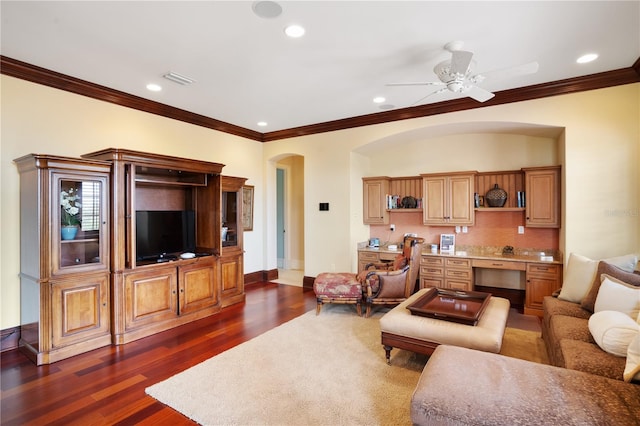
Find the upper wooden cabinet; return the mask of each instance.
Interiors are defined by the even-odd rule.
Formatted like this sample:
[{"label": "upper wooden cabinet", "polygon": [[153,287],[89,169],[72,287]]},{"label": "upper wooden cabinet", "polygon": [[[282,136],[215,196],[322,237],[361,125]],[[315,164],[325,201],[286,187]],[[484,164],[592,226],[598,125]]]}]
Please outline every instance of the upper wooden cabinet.
[{"label": "upper wooden cabinet", "polygon": [[437,174],[425,174],[421,175],[423,179],[423,222],[427,225],[473,225],[475,220],[474,211],[474,180],[475,172],[463,172],[459,173]]},{"label": "upper wooden cabinet", "polygon": [[526,206],[525,212],[526,218],[526,227],[533,227],[560,228],[560,209],[559,205],[560,201],[560,166],[547,167],[523,168],[525,176]]},{"label": "upper wooden cabinet", "polygon": [[386,177],[370,177],[368,178],[363,178],[363,220],[364,224],[372,224],[376,225],[389,224],[389,216],[385,202],[386,196],[389,192],[390,178]]},{"label": "upper wooden cabinet", "polygon": [[21,329],[20,348],[38,365],[51,363],[80,353],[110,344],[109,292],[110,238],[109,203],[110,163],[100,161],[32,154],[15,160],[20,176],[20,227],[21,249],[20,257],[21,303]]}]

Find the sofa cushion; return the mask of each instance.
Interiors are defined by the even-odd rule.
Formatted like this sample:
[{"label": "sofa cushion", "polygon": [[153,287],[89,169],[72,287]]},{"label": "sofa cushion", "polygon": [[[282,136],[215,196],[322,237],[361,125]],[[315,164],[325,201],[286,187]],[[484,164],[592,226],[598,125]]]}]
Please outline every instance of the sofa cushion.
[{"label": "sofa cushion", "polygon": [[598,346],[606,352],[619,357],[626,357],[629,345],[640,331],[640,327],[634,319],[622,312],[604,310],[593,314],[588,321],[589,329]]},{"label": "sofa cushion", "polygon": [[640,311],[640,287],[636,287],[629,285],[606,274],[601,274],[602,282],[594,306],[594,312],[607,311],[617,311],[628,315],[634,323]]},{"label": "sofa cushion", "polygon": [[559,299],[571,302],[579,303],[588,292],[596,272],[598,262],[577,254],[571,252],[567,265],[561,290],[558,296]]},{"label": "sofa cushion", "polygon": [[640,334],[639,332],[629,345],[627,353],[625,369],[623,375],[625,381],[629,382],[633,379],[639,381],[640,381]]},{"label": "sofa cushion", "polygon": [[597,344],[578,340],[564,339],[559,342],[560,350],[564,359],[564,367],[568,369],[580,371],[610,378],[622,381],[625,368],[625,358],[611,355],[602,350]]},{"label": "sofa cushion", "polygon": [[633,286],[640,287],[640,274],[636,274],[631,272],[626,272],[615,266],[603,261],[600,261],[592,284],[590,290],[581,302],[581,307],[593,313],[595,308],[595,303],[601,283],[601,275],[606,274],[610,276]]},{"label": "sofa cushion", "polygon": [[593,345],[604,354],[606,354],[597,347],[588,327],[588,319],[574,317],[563,315],[553,315],[550,319],[548,331],[548,339],[545,339],[545,344],[550,343],[547,351],[551,362],[555,365],[561,367],[566,367],[566,359],[565,355],[562,351],[560,344],[561,340],[575,340],[585,342]]}]

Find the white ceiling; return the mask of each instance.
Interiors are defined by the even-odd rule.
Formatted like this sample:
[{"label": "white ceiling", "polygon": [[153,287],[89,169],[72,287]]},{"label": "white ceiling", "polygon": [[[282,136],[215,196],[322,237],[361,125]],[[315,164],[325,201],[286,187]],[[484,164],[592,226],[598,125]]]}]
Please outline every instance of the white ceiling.
[{"label": "white ceiling", "polygon": [[[422,86],[388,87],[386,83],[412,81],[437,81],[432,67],[451,56],[443,48],[447,42],[463,40],[465,50],[473,51],[477,72],[491,71],[537,61],[540,71],[531,75],[484,81],[480,86],[493,92],[629,67],[640,57],[640,1],[473,1],[469,2],[453,1],[280,1],[281,16],[264,19],[254,14],[252,1],[103,1],[1,1],[1,55],[252,130],[270,132],[383,111],[372,99],[384,95],[386,108],[405,108],[436,89]],[[197,80],[190,86],[180,86],[161,77],[170,70]],[[305,26],[306,34],[297,40],[286,37],[283,30],[290,22]],[[599,60],[585,65],[575,64],[578,56],[590,52],[599,53]],[[450,93],[428,97],[423,103],[433,103],[461,96]],[[164,86],[162,92],[149,92],[145,87],[150,81]],[[266,127],[258,127],[259,120],[268,122]]]}]

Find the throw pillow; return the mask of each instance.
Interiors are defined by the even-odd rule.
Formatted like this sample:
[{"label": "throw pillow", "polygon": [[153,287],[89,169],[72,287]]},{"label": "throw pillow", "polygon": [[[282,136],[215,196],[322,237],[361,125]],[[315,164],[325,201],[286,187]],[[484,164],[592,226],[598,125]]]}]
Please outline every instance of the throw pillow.
[{"label": "throw pillow", "polygon": [[626,255],[603,259],[604,261],[621,269],[626,272],[630,272],[633,273],[638,263],[638,256],[634,254],[630,254]]},{"label": "throw pillow", "polygon": [[595,303],[601,283],[601,275],[606,274],[610,276],[633,286],[640,287],[640,275],[624,271],[619,268],[604,261],[600,261],[590,289],[586,296],[582,299],[581,304],[582,308],[593,313]]},{"label": "throw pillow", "polygon": [[639,332],[631,342],[630,342],[627,353],[626,364],[623,376],[625,382],[629,382],[633,379],[640,381],[640,334]]},{"label": "throw pillow", "polygon": [[594,306],[594,312],[607,311],[616,311],[624,313],[634,322],[640,311],[640,287],[636,287],[629,285],[606,274],[602,274],[602,282]]},{"label": "throw pillow", "polygon": [[623,313],[615,311],[601,311],[594,314],[589,318],[588,323],[589,331],[600,348],[610,354],[621,357],[626,357],[630,343],[640,332],[640,326],[631,318]]},{"label": "throw pillow", "polygon": [[598,262],[577,254],[571,252],[568,262],[561,290],[558,299],[568,301],[579,304],[588,292],[596,272]]}]

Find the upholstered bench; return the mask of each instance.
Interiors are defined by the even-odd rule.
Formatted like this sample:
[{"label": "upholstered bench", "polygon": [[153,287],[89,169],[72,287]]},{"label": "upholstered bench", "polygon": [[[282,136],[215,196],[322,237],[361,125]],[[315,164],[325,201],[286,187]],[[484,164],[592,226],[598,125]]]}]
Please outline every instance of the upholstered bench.
[{"label": "upholstered bench", "polygon": [[413,425],[531,425],[636,425],[640,424],[640,386],[587,373],[459,347],[441,345],[433,352],[422,373],[411,400],[410,416]]},{"label": "upholstered bench", "polygon": [[356,304],[357,315],[361,315],[362,293],[362,287],[355,274],[351,273],[322,273],[316,276],[313,287],[317,300],[316,316],[320,313],[323,303]]},{"label": "upholstered bench", "polygon": [[381,339],[385,349],[387,362],[390,363],[391,348],[397,348],[430,355],[438,345],[445,344],[470,348],[499,354],[509,311],[510,303],[507,299],[491,296],[484,311],[476,326],[462,324],[444,320],[414,315],[413,316],[407,307],[431,289],[426,288],[420,290],[405,301],[388,312],[380,319]]}]

